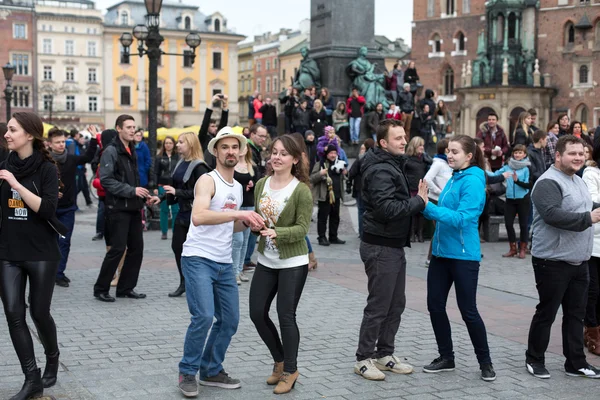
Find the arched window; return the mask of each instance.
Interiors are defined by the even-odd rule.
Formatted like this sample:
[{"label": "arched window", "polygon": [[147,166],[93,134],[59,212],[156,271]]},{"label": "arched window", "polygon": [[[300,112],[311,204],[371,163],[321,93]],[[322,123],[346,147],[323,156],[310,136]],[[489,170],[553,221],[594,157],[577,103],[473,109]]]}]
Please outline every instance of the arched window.
[{"label": "arched window", "polygon": [[600,48],[600,20],[596,22],[595,31],[595,46],[596,48]]},{"label": "arched window", "polygon": [[220,32],[220,27],[221,23],[219,19],[215,19],[214,26],[214,31],[216,32]]},{"label": "arched window", "polygon": [[441,52],[441,39],[439,35],[440,34],[435,34],[433,38],[433,48],[434,52],[438,53]]},{"label": "arched window", "polygon": [[516,29],[517,19],[514,13],[511,13],[508,18],[508,39],[515,39],[516,37]]},{"label": "arched window", "polygon": [[505,19],[503,14],[499,14],[497,18],[496,34],[497,42],[501,44],[504,40],[504,31]]},{"label": "arched window", "polygon": [[565,45],[570,45],[574,44],[575,40],[575,28],[572,22],[568,22],[566,26],[565,27]]},{"label": "arched window", "polygon": [[184,21],[185,30],[191,30],[191,18],[188,16],[186,16]]},{"label": "arched window", "polygon": [[452,68],[448,67],[445,72],[444,75],[444,95],[453,95],[454,93],[454,73]]},{"label": "arched window", "polygon": [[584,106],[581,108],[580,117],[581,122],[586,124],[587,126],[588,116],[588,110],[586,106]]},{"label": "arched window", "polygon": [[463,33],[461,32],[460,31],[457,38],[458,40],[458,51],[463,51],[466,49],[465,44],[465,37]]},{"label": "arched window", "polygon": [[129,15],[127,11],[122,11],[121,14],[121,25],[128,25],[129,23]]},{"label": "arched window", "polygon": [[589,81],[589,70],[587,65],[581,65],[579,69],[579,83],[582,84],[587,84]]}]

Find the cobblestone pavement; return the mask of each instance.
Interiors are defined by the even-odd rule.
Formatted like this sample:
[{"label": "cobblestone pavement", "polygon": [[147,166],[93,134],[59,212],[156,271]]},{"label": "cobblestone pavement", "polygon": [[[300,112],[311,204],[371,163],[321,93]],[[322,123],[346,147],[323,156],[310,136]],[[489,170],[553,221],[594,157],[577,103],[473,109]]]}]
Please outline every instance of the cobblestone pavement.
[{"label": "cobblestone pavement", "polygon": [[[421,373],[421,367],[437,356],[436,346],[425,304],[425,280],[427,271],[423,262],[429,243],[418,244],[407,251],[408,264],[407,305],[397,338],[397,353],[416,367],[415,373],[405,376],[388,374],[383,382],[366,381],[352,372],[359,328],[366,297],[366,279],[358,254],[358,242],[355,232],[355,208],[343,206],[341,237],[348,241],[346,245],[326,248],[316,245],[314,226],[311,235],[319,261],[319,268],[310,274],[297,314],[301,332],[299,360],[300,379],[288,399],[374,399],[383,398],[406,399],[563,399],[588,397],[598,392],[598,382],[567,377],[563,374],[559,330],[556,323],[547,362],[553,379],[540,381],[525,372],[524,356],[527,328],[537,301],[530,260],[504,260],[500,256],[507,243],[483,244],[484,257],[480,276],[479,307],[488,329],[491,351],[498,377],[497,382],[487,383],[480,380],[478,367],[468,335],[452,296],[448,303],[453,329],[457,368],[455,372],[433,375]],[[177,365],[181,357],[183,340],[189,317],[185,298],[172,299],[166,294],[177,286],[178,279],[169,241],[161,241],[159,232],[145,232],[145,259],[137,290],[149,294],[146,300],[119,299],[113,304],[101,303],[92,297],[92,287],[104,254],[104,243],[90,241],[94,233],[95,209],[77,213],[77,224],[67,273],[72,280],[70,289],[56,287],[52,310],[58,329],[62,363],[57,386],[46,391],[58,399],[181,399],[177,386]],[[241,321],[226,358],[225,369],[243,382],[243,389],[231,390],[201,388],[199,398],[224,399],[270,399],[276,397],[264,381],[271,371],[272,363],[248,316],[248,283],[240,287]],[[23,379],[2,314],[0,325],[0,399],[7,399],[20,388]],[[43,351],[39,340],[35,340],[39,364],[43,368]],[[589,356],[590,362],[600,364],[598,357]]]}]

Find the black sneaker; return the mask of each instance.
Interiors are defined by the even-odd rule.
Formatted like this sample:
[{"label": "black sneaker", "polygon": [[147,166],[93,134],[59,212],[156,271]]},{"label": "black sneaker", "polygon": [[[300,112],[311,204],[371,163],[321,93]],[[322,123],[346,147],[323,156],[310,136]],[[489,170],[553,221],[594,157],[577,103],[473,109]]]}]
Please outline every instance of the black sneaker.
[{"label": "black sneaker", "polygon": [[103,234],[99,233],[97,233],[92,239],[92,241],[96,241],[104,239],[103,238]]},{"label": "black sneaker", "polygon": [[488,364],[481,364],[480,366],[481,372],[481,376],[482,380],[487,381],[492,381],[496,380],[496,374],[491,363],[486,363]]},{"label": "black sneaker", "polygon": [[67,276],[63,274],[63,278],[64,278],[66,282],[70,283],[71,281]]},{"label": "black sneaker", "polygon": [[330,244],[344,244],[347,242],[345,241],[340,239],[336,237],[337,238],[330,238],[329,241]]},{"label": "black sneaker", "polygon": [[576,370],[572,368],[565,368],[566,375],[576,377],[581,377],[597,379],[600,378],[600,370],[597,368],[588,364],[586,367]]},{"label": "black sneaker", "polygon": [[210,386],[223,388],[228,389],[236,389],[241,387],[241,382],[237,379],[230,378],[226,372],[222,370],[218,375],[211,377],[204,378],[199,380],[199,383],[204,386]]},{"label": "black sneaker", "polygon": [[56,285],[62,287],[69,287],[69,282],[67,282],[65,278],[56,278],[55,281]]},{"label": "black sneaker", "polygon": [[526,365],[527,371],[534,376],[541,379],[548,379],[550,378],[550,374],[543,363],[531,363],[527,362]]},{"label": "black sneaker", "polygon": [[454,360],[449,360],[445,359],[441,357],[436,358],[432,363],[424,367],[423,368],[423,372],[430,373],[447,372],[455,370],[455,364]]},{"label": "black sneaker", "polygon": [[194,397],[198,395],[198,384],[194,375],[182,374],[180,372],[179,378],[179,382],[178,386],[183,395],[187,397]]},{"label": "black sneaker", "polygon": [[326,239],[328,238],[323,237],[319,237],[318,240],[318,244],[322,246],[329,246],[330,244],[330,242]]}]

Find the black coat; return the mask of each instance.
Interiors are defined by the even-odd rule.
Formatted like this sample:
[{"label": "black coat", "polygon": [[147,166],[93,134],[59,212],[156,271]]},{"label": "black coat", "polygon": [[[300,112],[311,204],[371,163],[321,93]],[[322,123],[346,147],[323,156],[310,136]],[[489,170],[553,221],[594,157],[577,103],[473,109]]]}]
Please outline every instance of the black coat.
[{"label": "black coat", "polygon": [[398,107],[399,105],[401,111],[405,113],[410,113],[414,111],[414,100],[411,92],[408,92],[404,90],[398,94]]},{"label": "black coat", "polygon": [[532,144],[532,138],[533,132],[531,128],[529,128],[527,133],[525,132],[521,126],[520,126],[516,129],[515,133],[514,138],[512,145],[513,147],[518,144],[522,144],[526,146],[526,147]]},{"label": "black coat", "polygon": [[310,126],[310,111],[307,109],[303,110],[300,106],[294,110],[293,119],[293,124],[296,128],[301,127],[309,128]]},{"label": "black coat", "polygon": [[416,68],[407,68],[404,73],[404,82],[407,83],[413,84],[420,80],[419,76],[416,70]]},{"label": "black coat", "polygon": [[311,142],[305,140],[305,144],[307,148],[307,155],[309,162],[309,171],[312,171],[316,162],[318,158],[317,153],[317,146],[316,139]]},{"label": "black coat", "polygon": [[530,180],[532,187],[540,176],[546,171],[545,159],[542,150],[536,148],[532,145],[530,145],[527,150],[527,154],[531,163],[530,170]]},{"label": "black coat", "polygon": [[432,163],[431,159],[425,152],[421,157],[417,156],[413,156],[407,157],[406,161],[404,165],[404,172],[409,183],[409,189],[414,192],[418,190],[419,180],[423,179]]},{"label": "black coat", "polygon": [[172,174],[179,160],[179,155],[174,149],[170,158],[165,151],[156,159],[155,174],[156,176],[154,182],[161,185],[172,185]]},{"label": "black coat", "polygon": [[314,133],[317,138],[318,138],[324,135],[324,129],[327,124],[327,116],[326,112],[324,108],[318,113],[314,108],[310,111],[309,118],[310,122],[310,126]]},{"label": "black coat", "polygon": [[63,185],[61,191],[63,195],[58,201],[57,209],[61,209],[69,208],[76,205],[77,189],[76,181],[77,167],[92,161],[96,153],[97,147],[97,142],[96,138],[92,138],[85,154],[81,155],[68,154],[64,163],[56,162],[60,172],[60,178]]},{"label": "black coat", "polygon": [[262,124],[266,126],[277,126],[277,113],[276,108],[274,105],[264,104],[259,110],[259,111],[263,116],[262,120]]},{"label": "black coat", "polygon": [[119,137],[116,137],[109,146],[104,149],[101,157],[100,168],[100,182],[106,193],[105,200],[105,206],[112,211],[126,211],[139,212],[143,206],[143,199],[136,196],[136,187],[140,187],[140,179],[137,164],[137,156],[133,143],[129,143],[131,154],[128,153]]}]

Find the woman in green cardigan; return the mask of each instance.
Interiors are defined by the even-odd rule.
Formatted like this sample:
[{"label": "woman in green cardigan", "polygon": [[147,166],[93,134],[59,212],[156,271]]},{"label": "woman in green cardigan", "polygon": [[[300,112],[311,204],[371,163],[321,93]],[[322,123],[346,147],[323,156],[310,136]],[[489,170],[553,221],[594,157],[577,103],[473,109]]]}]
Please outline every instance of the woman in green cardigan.
[{"label": "woman in green cardigan", "polygon": [[[305,239],[309,229],[313,205],[312,197],[308,184],[308,168],[302,157],[302,146],[290,135],[284,135],[273,141],[270,162],[273,173],[257,182],[255,190],[255,209],[265,220],[265,229],[260,232],[260,239],[258,247],[258,260],[250,290],[250,316],[259,334],[269,349],[274,360],[273,374],[266,380],[268,384],[275,385],[274,394],[288,393],[294,386],[299,374],[296,365],[300,337],[295,315],[296,311],[308,273],[308,248]],[[273,300],[277,293],[277,309],[281,330],[281,340],[276,328],[268,314]]]}]

